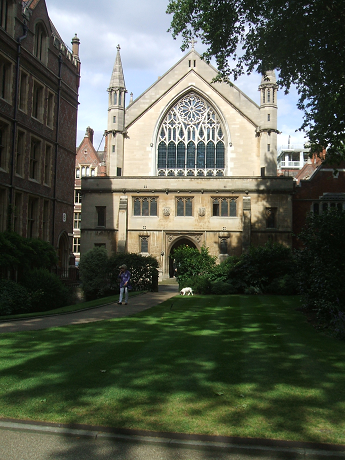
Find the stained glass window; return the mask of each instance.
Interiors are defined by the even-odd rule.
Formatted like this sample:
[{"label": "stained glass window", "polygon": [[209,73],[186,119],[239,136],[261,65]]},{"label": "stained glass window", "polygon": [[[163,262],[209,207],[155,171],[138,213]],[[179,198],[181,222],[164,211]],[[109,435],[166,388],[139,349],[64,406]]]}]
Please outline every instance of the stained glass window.
[{"label": "stained glass window", "polygon": [[225,144],[224,131],[219,118],[212,106],[196,93],[192,92],[179,99],[165,117],[158,131],[158,148],[157,157],[158,175],[192,175],[192,169],[194,175],[207,175],[206,169],[225,169]]}]

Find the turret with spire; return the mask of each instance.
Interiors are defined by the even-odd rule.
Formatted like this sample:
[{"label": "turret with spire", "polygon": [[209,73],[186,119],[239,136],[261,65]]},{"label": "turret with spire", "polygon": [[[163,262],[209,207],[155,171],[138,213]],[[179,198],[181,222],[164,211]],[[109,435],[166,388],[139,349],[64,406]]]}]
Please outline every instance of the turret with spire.
[{"label": "turret with spire", "polygon": [[261,140],[260,138],[261,162],[261,170],[262,174],[273,176],[277,176],[277,92],[278,86],[276,82],[275,70],[269,70],[262,76],[261,83],[259,87],[260,95],[260,106],[261,120],[259,129]]},{"label": "turret with spire", "polygon": [[125,99],[126,89],[122,65],[120,53],[120,47],[118,44],[116,57],[112,73],[108,90],[109,97],[108,104],[108,124],[107,133],[108,137],[107,141],[108,159],[107,163],[109,176],[118,176],[123,174],[124,129],[125,125]]}]

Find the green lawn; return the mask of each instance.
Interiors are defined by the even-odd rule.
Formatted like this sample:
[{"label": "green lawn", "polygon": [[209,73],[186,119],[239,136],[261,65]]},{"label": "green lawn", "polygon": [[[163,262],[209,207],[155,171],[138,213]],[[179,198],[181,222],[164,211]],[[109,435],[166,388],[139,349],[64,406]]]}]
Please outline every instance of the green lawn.
[{"label": "green lawn", "polygon": [[[36,317],[49,316],[53,315],[70,313],[82,310],[85,310],[97,307],[111,303],[115,303],[119,300],[119,295],[105,297],[89,301],[82,302],[75,304],[55,309],[42,312],[25,313],[12,315],[0,316],[0,321],[4,321],[14,319],[31,318]],[[129,293],[129,298],[137,295],[142,295],[145,291],[138,291]]]},{"label": "green lawn", "polygon": [[69,423],[80,423],[152,430],[338,443],[345,444],[345,343],[317,333],[296,309],[299,305],[298,297],[262,296],[209,296],[177,297],[133,317],[31,332],[0,334],[0,417]]}]

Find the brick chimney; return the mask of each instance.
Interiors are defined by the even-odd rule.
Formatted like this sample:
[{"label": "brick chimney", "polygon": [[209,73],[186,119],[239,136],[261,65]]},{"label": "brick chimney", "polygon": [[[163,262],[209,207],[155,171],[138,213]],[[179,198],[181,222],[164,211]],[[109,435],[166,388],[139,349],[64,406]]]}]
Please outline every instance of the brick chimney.
[{"label": "brick chimney", "polygon": [[92,144],[93,144],[93,140],[94,130],[89,127],[88,128],[87,126],[85,136],[83,136],[89,138],[89,139],[91,143]]},{"label": "brick chimney", "polygon": [[75,35],[72,39],[72,52],[73,56],[78,57],[79,57],[79,49],[80,41],[76,33]]}]

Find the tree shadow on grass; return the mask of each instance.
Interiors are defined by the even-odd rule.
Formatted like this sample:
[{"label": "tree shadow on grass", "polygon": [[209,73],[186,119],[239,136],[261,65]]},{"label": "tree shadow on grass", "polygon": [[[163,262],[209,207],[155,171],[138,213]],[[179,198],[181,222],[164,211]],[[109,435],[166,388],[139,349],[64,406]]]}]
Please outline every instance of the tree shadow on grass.
[{"label": "tree shadow on grass", "polygon": [[1,335],[0,411],[3,417],[59,422],[72,426],[80,423],[100,426],[158,431],[317,442],[344,443],[345,357],[344,343],[318,335],[295,310],[294,298],[259,296],[233,296],[201,297],[192,298],[175,298],[171,309],[171,300],[133,317],[46,330]]}]

